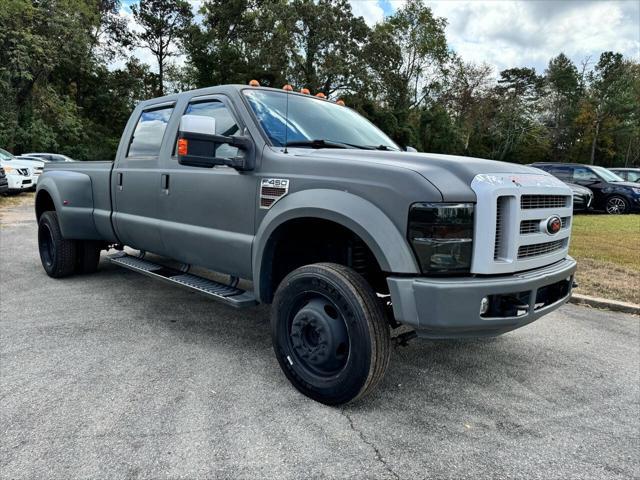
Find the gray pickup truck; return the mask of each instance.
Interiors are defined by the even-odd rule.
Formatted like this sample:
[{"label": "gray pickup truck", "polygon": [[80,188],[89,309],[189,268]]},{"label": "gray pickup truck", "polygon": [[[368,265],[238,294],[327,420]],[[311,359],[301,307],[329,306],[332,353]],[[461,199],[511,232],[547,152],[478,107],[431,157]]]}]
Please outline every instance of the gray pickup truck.
[{"label": "gray pickup truck", "polygon": [[572,191],[555,177],[530,167],[479,159],[403,151],[381,131],[350,108],[318,97],[270,88],[230,85],[197,90],[142,102],[135,109],[123,133],[114,162],[48,163],[38,183],[35,205],[40,256],[46,273],[54,278],[97,271],[101,250],[114,250],[106,259],[120,266],[190,289],[237,308],[271,303],[271,332],[275,354],[285,375],[303,394],[326,404],[341,404],[357,399],[373,389],[387,368],[394,329],[398,343],[413,335],[433,339],[499,335],[532,322],[569,300],[576,264],[568,254],[572,217]]}]

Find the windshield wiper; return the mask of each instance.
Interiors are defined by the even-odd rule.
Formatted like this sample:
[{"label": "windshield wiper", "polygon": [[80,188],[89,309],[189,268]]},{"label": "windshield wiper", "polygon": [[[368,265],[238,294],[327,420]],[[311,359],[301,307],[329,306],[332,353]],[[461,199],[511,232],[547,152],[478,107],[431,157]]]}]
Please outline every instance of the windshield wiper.
[{"label": "windshield wiper", "polygon": [[350,147],[346,144],[335,142],[327,141],[323,139],[313,139],[315,140],[295,141],[286,143],[285,147],[308,147],[317,149],[322,148],[338,148],[345,149]]}]

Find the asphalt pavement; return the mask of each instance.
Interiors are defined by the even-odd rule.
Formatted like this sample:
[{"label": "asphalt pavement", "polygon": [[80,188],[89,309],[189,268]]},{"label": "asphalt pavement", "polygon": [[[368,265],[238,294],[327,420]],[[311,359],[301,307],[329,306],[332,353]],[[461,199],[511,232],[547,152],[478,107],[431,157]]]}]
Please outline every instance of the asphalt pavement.
[{"label": "asphalt pavement", "polygon": [[198,295],[115,267],[102,258],[99,273],[60,280],[48,279],[40,265],[31,207],[25,206],[4,217],[0,232],[0,470],[1,478],[187,478],[360,478],[623,479],[640,478],[640,317],[569,305],[525,328],[494,339],[463,341],[416,341],[394,350],[386,377],[372,395],[344,408],[325,407],[297,393],[281,372],[271,349],[267,307],[237,311]]}]

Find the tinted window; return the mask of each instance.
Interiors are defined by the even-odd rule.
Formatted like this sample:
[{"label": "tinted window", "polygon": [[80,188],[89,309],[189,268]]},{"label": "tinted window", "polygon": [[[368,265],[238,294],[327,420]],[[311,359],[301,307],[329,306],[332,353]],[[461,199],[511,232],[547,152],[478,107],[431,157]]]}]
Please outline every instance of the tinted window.
[{"label": "tinted window", "polygon": [[573,174],[573,179],[577,181],[600,181],[599,177],[591,170],[587,168],[583,167],[575,167]]},{"label": "tinted window", "polygon": [[547,171],[558,178],[565,180],[570,180],[572,177],[572,169],[569,167],[552,167]]},{"label": "tinted window", "polygon": [[158,156],[160,152],[160,148],[165,130],[173,109],[173,107],[166,107],[158,109],[143,111],[137,124],[131,140],[127,157],[146,156]]},{"label": "tinted window", "polygon": [[[239,128],[234,117],[225,104],[216,100],[193,103],[188,106],[185,114],[205,116],[211,117],[215,119],[215,133],[219,135],[223,135],[227,136],[239,134]],[[216,149],[215,156],[221,158],[231,158],[238,155],[238,149],[227,144],[219,144]]]}]

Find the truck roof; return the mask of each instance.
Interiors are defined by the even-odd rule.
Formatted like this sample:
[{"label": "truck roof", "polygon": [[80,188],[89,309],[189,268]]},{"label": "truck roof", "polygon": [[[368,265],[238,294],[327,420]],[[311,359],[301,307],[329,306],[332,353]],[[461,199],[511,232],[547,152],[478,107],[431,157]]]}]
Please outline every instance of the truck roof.
[{"label": "truck roof", "polygon": [[[219,94],[239,93],[245,89],[251,89],[278,92],[283,92],[283,89],[270,87],[257,87],[241,84],[226,84],[185,91],[175,94],[158,97],[140,102],[139,105],[144,106],[167,102],[177,101],[180,97],[185,96],[191,97],[196,96],[201,96]],[[331,101],[325,98],[317,97],[315,95],[300,93],[301,92],[290,91],[289,94],[294,95],[313,98],[318,100],[327,101]]]}]

